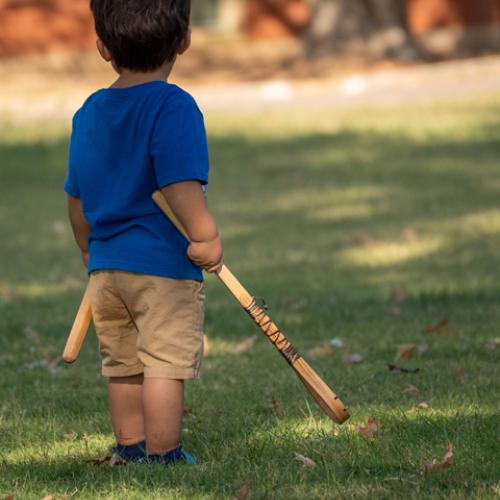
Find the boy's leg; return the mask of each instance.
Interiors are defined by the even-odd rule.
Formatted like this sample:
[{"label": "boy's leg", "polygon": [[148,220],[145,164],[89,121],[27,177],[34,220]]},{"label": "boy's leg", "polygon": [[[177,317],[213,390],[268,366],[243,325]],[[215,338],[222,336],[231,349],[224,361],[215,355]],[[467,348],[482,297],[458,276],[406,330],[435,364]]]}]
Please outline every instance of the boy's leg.
[{"label": "boy's leg", "polygon": [[116,281],[116,272],[110,271],[98,271],[92,273],[90,279],[91,302],[94,322],[99,340],[100,351],[103,359],[102,366],[102,374],[109,378],[108,393],[112,425],[117,441],[117,446],[112,449],[125,459],[137,459],[143,457],[145,453],[144,432],[144,420],[142,410],[142,400],[143,366],[137,356],[137,342],[138,334],[137,329],[120,295]]},{"label": "boy's leg", "polygon": [[143,399],[143,409],[147,449],[150,460],[169,462],[182,458],[185,462],[187,456],[180,446],[184,397],[184,380],[198,377],[203,351],[203,311],[204,293],[203,284],[190,280],[178,280],[146,275],[132,275],[123,273],[124,300],[138,330],[137,356],[144,368]]},{"label": "boy's leg", "polygon": [[143,409],[142,405],[143,385],[143,374],[125,377],[110,377],[108,388],[109,404],[113,429],[118,445],[133,445],[143,441],[145,439]]},{"label": "boy's leg", "polygon": [[162,378],[145,378],[143,388],[143,403],[147,449],[149,455],[160,455],[175,449],[179,446],[181,437],[184,395],[184,384],[183,380],[177,380]]}]

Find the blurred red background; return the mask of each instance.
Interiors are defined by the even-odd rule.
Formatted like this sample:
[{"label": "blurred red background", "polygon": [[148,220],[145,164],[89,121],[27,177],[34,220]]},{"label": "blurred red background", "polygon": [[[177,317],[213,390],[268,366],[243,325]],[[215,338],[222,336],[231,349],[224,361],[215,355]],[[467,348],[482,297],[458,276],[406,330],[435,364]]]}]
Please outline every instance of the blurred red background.
[{"label": "blurred red background", "polygon": [[[95,39],[88,0],[0,0],[0,56],[9,56],[28,53],[44,53],[52,51],[60,51],[85,50],[93,47]],[[500,0],[407,0],[407,22],[414,33],[419,34],[443,27],[467,27],[500,24]],[[241,28],[250,38],[280,38],[300,35],[306,28],[310,19],[310,9],[306,0],[243,0],[239,2],[233,2],[241,6],[242,16]]]}]

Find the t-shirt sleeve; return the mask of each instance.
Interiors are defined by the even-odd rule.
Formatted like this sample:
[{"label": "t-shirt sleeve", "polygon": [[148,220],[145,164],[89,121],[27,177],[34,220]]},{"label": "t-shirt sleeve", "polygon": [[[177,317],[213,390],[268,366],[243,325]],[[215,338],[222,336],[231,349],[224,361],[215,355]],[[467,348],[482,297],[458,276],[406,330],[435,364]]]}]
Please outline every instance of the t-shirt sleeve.
[{"label": "t-shirt sleeve", "polygon": [[180,102],[170,105],[166,104],[159,114],[152,136],[150,149],[159,188],[176,183],[191,180],[197,180],[204,185],[208,183],[209,160],[207,140],[203,116],[192,97],[187,97]]},{"label": "t-shirt sleeve", "polygon": [[80,195],[80,190],[78,180],[78,175],[76,163],[75,138],[75,120],[73,120],[73,125],[69,148],[68,167],[66,178],[64,184],[64,191],[68,194],[79,199]]}]

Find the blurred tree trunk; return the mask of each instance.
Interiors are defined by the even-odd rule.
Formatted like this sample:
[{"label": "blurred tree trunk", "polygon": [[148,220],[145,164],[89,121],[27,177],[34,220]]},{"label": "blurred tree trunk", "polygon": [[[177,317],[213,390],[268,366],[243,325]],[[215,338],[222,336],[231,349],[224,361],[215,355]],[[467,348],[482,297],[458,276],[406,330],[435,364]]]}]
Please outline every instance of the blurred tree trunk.
[{"label": "blurred tree trunk", "polygon": [[376,57],[391,57],[407,60],[421,59],[427,55],[409,31],[406,21],[406,1],[402,0],[308,0],[312,8],[312,20],[305,38],[306,48],[309,55],[316,55],[334,50],[357,49],[365,51]]}]

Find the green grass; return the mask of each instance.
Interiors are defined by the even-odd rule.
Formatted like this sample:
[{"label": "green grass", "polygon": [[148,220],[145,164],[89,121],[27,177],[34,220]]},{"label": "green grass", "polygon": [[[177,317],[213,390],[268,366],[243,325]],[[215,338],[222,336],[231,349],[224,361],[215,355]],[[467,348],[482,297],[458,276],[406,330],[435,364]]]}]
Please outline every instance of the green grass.
[{"label": "green grass", "polygon": [[[187,400],[195,416],[186,418],[185,447],[202,461],[201,466],[164,468],[151,466],[95,467],[84,462],[103,453],[113,441],[107,414],[105,381],[99,377],[99,362],[94,335],[90,335],[78,362],[55,373],[32,365],[43,357],[29,329],[39,332],[39,344],[55,354],[61,352],[86,280],[66,221],[63,186],[68,131],[56,123],[3,128],[0,141],[0,222],[2,228],[0,290],[0,494],[35,499],[49,495],[82,498],[231,498],[246,481],[251,481],[251,498],[499,498],[500,488],[498,467],[499,429],[499,350],[485,350],[485,343],[499,335],[500,197],[499,159],[500,100],[500,96],[470,102],[346,111],[327,110],[240,115],[208,115],[213,169],[209,197],[224,236],[226,262],[254,294],[266,298],[272,316],[307,359],[348,404],[353,418],[339,428],[320,413],[291,371],[262,335],[250,351],[235,355],[234,347],[257,330],[215,278],[209,279],[206,330],[211,342],[201,381],[188,383]],[[364,360],[356,365],[344,364],[341,352],[320,360],[306,353],[338,336]],[[387,362],[394,362],[397,344],[416,343],[427,350],[397,364],[421,370],[414,375],[389,372]],[[424,478],[418,473],[425,459],[442,459],[448,442],[454,443],[454,466]],[[385,427],[371,440],[364,439],[355,428],[372,416]],[[453,335],[427,335],[426,326],[447,318]],[[294,458],[295,451],[316,461],[316,467],[304,470]],[[269,394],[284,403],[285,415],[277,416],[268,403]],[[402,393],[407,384],[417,385],[421,395],[411,396]],[[392,298],[397,289],[404,289],[401,303]],[[413,410],[423,400],[429,404],[429,410]]]}]

